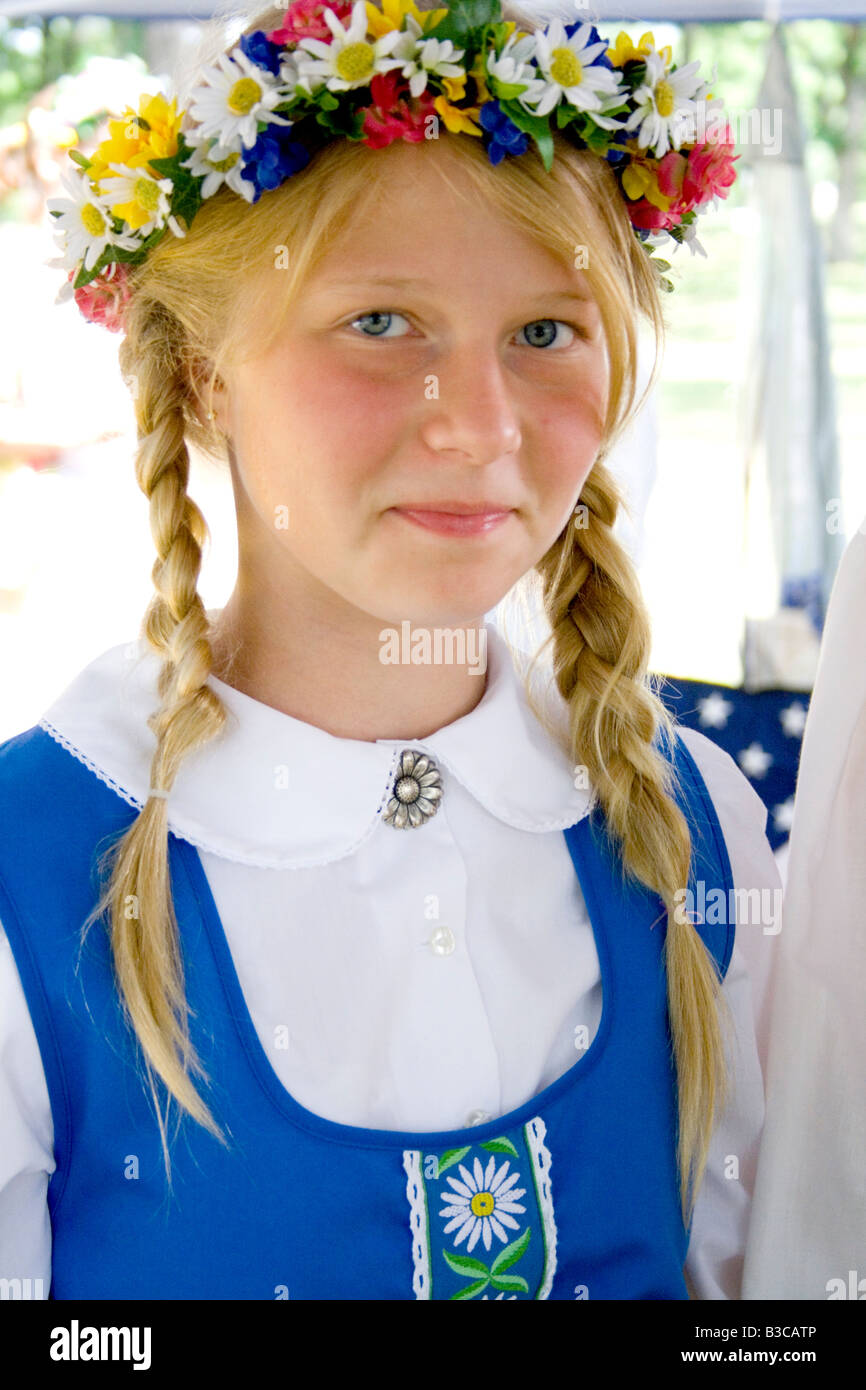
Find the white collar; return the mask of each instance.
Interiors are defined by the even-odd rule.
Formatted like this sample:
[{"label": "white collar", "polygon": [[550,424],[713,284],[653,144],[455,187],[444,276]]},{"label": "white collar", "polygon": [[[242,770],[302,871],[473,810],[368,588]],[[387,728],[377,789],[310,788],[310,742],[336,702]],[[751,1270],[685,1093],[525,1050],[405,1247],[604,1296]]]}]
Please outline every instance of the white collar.
[{"label": "white collar", "polygon": [[[494,626],[487,624],[487,685],[475,709],[425,738],[367,741],[340,738],[260,702],[211,676],[208,681],[230,713],[223,735],[184,758],[168,800],[168,826],[178,836],[220,856],[259,867],[294,868],[324,864],[349,855],[372,833],[391,795],[400,752],[409,746],[431,754],[443,774],[443,806],[447,806],[449,773],[491,814],[512,827],[537,832],[564,829],[582,818],[591,807],[591,791],[574,786],[573,768],[565,750],[548,734],[530,708],[507,643]],[[39,720],[41,726],[128,802],[139,809],[147,798],[151,760],[157,742],[146,720],[160,706],[157,681],[162,662],[141,640],[110,648],[81,671]],[[565,717],[566,705],[553,687],[544,702],[554,719]],[[424,825],[394,834],[424,834]]]}]

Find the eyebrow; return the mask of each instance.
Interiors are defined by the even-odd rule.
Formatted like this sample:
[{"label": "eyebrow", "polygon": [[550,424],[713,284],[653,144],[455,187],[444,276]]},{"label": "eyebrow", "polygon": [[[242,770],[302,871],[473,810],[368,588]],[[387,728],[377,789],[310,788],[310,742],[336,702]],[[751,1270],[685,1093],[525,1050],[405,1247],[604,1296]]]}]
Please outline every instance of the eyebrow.
[{"label": "eyebrow", "polygon": [[[345,277],[331,277],[321,282],[324,289],[335,289],[356,288],[360,290],[370,286],[399,290],[424,289],[436,288],[433,283],[422,278],[383,276],[372,276],[364,277],[349,276]],[[533,302],[544,300],[548,302],[552,299],[567,300],[591,303],[593,298],[590,294],[577,291],[541,291],[537,296],[533,296]]]}]

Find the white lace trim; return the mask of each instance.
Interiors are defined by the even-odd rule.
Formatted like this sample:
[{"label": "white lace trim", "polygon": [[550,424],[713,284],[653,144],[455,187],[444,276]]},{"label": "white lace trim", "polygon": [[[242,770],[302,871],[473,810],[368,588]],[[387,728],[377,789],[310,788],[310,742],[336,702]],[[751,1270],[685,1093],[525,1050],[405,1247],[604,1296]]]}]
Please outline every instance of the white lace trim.
[{"label": "white lace trim", "polygon": [[524,1126],[524,1133],[533,1161],[533,1175],[541,1213],[546,1247],[546,1259],[543,1279],[537,1295],[537,1299],[548,1299],[557,1265],[557,1231],[555,1223],[550,1172],[552,1163],[551,1156],[544,1142],[546,1127],[540,1116],[536,1116]]},{"label": "white lace trim", "polygon": [[113,779],[71,742],[49,721],[44,717],[38,721],[38,726],[45,730],[53,739],[85,766],[102,782],[107,785],[119,796],[130,805],[140,811],[144,804]]},{"label": "white lace trim", "polygon": [[406,1194],[410,1205],[409,1225],[412,1236],[413,1290],[416,1300],[430,1300],[430,1268],[427,1207],[425,1191],[421,1171],[421,1152],[417,1150],[404,1150],[403,1167],[407,1174]]},{"label": "white lace trim", "polygon": [[[371,821],[362,834],[353,843],[326,857],[290,858],[259,854],[239,850],[235,844],[215,837],[204,839],[193,835],[178,826],[173,817],[169,801],[168,820],[169,829],[177,836],[198,849],[222,859],[255,867],[277,869],[317,867],[334,862],[356,851],[372,834],[391,795],[402,748],[394,748],[391,767],[379,804]],[[127,803],[138,811],[143,809],[144,803],[112,778],[98,765],[62,734],[46,717],[38,720],[38,726]]]}]

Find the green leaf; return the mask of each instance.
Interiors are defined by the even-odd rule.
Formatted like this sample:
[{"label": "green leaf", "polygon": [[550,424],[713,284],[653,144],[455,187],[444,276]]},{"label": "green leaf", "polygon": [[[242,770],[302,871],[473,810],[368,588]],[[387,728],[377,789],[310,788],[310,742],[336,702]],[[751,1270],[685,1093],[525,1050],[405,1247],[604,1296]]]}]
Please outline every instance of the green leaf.
[{"label": "green leaf", "polygon": [[[121,249],[114,249],[109,246],[103,251],[95,264],[90,271],[85,271],[83,263],[73,283],[73,287],[77,289],[85,287],[98,277],[106,267],[115,262],[124,261],[124,262],[143,261],[146,255],[141,248],[148,246],[146,242],[134,252]],[[164,234],[165,228],[158,233],[158,240]]]},{"label": "green leaf", "polygon": [[496,79],[491,75],[487,73],[486,80],[488,88],[495,97],[502,101],[513,100],[529,88],[527,83],[506,83]]},{"label": "green leaf", "polygon": [[469,1151],[469,1146],[463,1148],[447,1151],[440,1156],[438,1172],[437,1176],[441,1176],[448,1168],[461,1161]]},{"label": "green leaf", "polygon": [[500,1276],[491,1276],[491,1283],[497,1290],[517,1292],[528,1292],[529,1287],[527,1281],[520,1276],[512,1275],[504,1275]]},{"label": "green leaf", "polygon": [[512,1142],[506,1137],[498,1137],[483,1143],[479,1146],[494,1153],[507,1153],[517,1158],[518,1154],[517,1150]]},{"label": "green leaf", "polygon": [[465,1300],[473,1297],[487,1287],[489,1280],[485,1278],[467,1286],[451,1296],[451,1300]]},{"label": "green leaf", "polygon": [[325,110],[334,110],[338,108],[340,104],[339,98],[324,86],[320,94],[315,96],[315,102],[318,107]]},{"label": "green leaf", "polygon": [[85,171],[89,170],[90,166],[90,161],[78,152],[70,149],[69,154],[70,158]]},{"label": "green leaf", "polygon": [[458,48],[478,47],[478,32],[489,24],[494,24],[501,19],[501,9],[499,0],[456,0],[450,5],[447,15],[433,28],[425,32],[424,38],[435,38],[440,41],[450,39]]},{"label": "green leaf", "polygon": [[318,112],[316,118],[318,123],[333,134],[339,136],[345,136],[349,138],[358,138],[358,117],[354,114],[349,115],[339,112]]},{"label": "green leaf", "polygon": [[479,1276],[483,1276],[485,1280],[489,1277],[490,1272],[483,1262],[473,1257],[458,1255],[452,1255],[448,1250],[443,1250],[443,1256],[451,1269],[458,1274]]},{"label": "green leaf", "polygon": [[520,130],[530,135],[535,142],[546,169],[549,173],[553,163],[553,137],[547,117],[530,116],[517,102],[502,102],[501,109]]},{"label": "green leaf", "polygon": [[503,1270],[508,1268],[521,1258],[527,1248],[530,1238],[531,1228],[527,1227],[524,1233],[513,1242],[505,1247],[498,1255],[491,1266],[491,1276],[497,1275]]},{"label": "green leaf", "polygon": [[671,264],[666,261],[652,256],[653,264],[657,270],[661,272],[671,270]]}]

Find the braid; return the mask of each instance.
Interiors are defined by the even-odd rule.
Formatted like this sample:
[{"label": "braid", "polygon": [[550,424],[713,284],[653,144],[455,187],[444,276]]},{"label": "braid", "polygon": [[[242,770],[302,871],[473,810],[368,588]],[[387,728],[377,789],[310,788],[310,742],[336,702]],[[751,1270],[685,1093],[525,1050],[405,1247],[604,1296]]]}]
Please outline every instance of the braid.
[{"label": "braid", "polygon": [[672,796],[674,770],[652,743],[659,724],[673,737],[673,720],[645,678],[650,652],[650,621],[630,559],[612,530],[621,499],[615,481],[603,464],[596,461],[580,495],[589,515],[588,527],[569,526],[537,566],[551,634],[533,660],[552,642],[554,680],[568,707],[570,751],[575,763],[584,765],[604,812],[607,825],[620,847],[624,875],[631,875],[660,895],[667,912],[665,955],[669,1009],[679,1093],[678,1157],[684,1217],[691,1212],[705,1168],[716,1111],[725,1101],[729,1087],[720,1022],[731,1023],[716,967],[692,923],[677,920],[675,893],[688,884],[692,845],[687,822]]},{"label": "braid", "polygon": [[[150,772],[150,786],[169,791],[185,756],[221,733],[227,714],[216,693],[206,683],[213,666],[208,619],[197,590],[202,548],[209,530],[199,509],[187,494],[190,460],[185,439],[186,388],[174,353],[167,357],[166,344],[176,344],[179,326],[162,307],[150,305],[132,315],[120,353],[121,366],[135,361],[134,386],[139,439],[135,476],[150,505],[150,520],[157,556],[152,572],[155,591],[142,624],[142,635],[163,661],[158,683],[160,707],[147,721],[157,741]],[[108,909],[111,947],[120,999],[140,1043],[160,1131],[167,1175],[171,1179],[165,1122],[172,1097],[222,1142],[226,1141],[187,1074],[205,1075],[189,1039],[179,934],[172,901],[168,853],[167,801],[150,796],[134,822],[99,860],[102,873],[110,863],[110,880],[85,925],[85,932]],[[155,1078],[160,1077],[169,1093],[165,1118],[160,1107]]]}]

